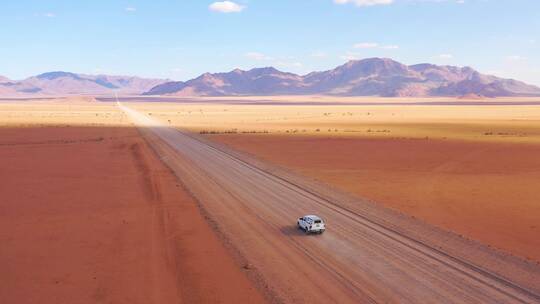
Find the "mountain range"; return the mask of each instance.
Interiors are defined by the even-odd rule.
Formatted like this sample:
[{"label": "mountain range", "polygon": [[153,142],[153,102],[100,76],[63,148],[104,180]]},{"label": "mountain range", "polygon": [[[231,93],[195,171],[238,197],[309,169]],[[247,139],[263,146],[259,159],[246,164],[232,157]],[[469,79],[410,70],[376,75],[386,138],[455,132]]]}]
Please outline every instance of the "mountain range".
[{"label": "mountain range", "polygon": [[370,58],[361,60],[354,60],[331,70],[319,72],[313,72],[302,76],[290,73],[282,72],[272,67],[258,68],[245,71],[237,69],[227,73],[206,73],[194,79],[184,82],[180,81],[168,82],[159,85],[146,92],[145,95],[211,96],[244,95],[290,95],[313,94],[345,96],[385,96],[389,97],[412,96],[480,96],[492,97],[513,96],[540,96],[540,88],[519,81],[482,74],[469,67],[440,66],[431,64],[418,64],[409,66],[390,59],[382,58]]},{"label": "mountain range", "polygon": [[430,64],[405,65],[391,59],[383,58],[370,58],[350,61],[331,70],[310,73],[305,75],[299,75],[280,71],[272,67],[257,68],[246,71],[238,69],[225,73],[206,73],[196,78],[186,81],[174,81],[126,76],[92,75],[78,74],[66,72],[51,72],[17,81],[0,76],[0,95],[58,95],[81,94],[93,95],[104,94],[198,96],[282,95],[316,95],[355,96],[415,97],[428,96],[468,96],[483,97],[526,96],[540,96],[540,88],[520,81],[482,74],[469,67],[442,66]]},{"label": "mountain range", "polygon": [[167,80],[159,79],[147,79],[138,77],[124,76],[94,75],[77,74],[66,72],[50,72],[18,81],[9,80],[8,78],[0,76],[0,94],[5,95],[35,94],[54,95],[85,94],[114,94],[115,91],[119,94],[130,94],[137,95],[145,92],[160,84],[167,82]]}]

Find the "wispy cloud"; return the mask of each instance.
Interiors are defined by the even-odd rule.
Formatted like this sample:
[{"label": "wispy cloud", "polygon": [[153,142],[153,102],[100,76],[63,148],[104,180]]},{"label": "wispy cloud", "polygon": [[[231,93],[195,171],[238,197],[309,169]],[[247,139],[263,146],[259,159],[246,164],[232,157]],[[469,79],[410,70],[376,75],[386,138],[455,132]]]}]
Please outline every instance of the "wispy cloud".
[{"label": "wispy cloud", "polygon": [[364,42],[362,43],[357,43],[353,45],[353,48],[358,49],[370,49],[377,48],[387,50],[392,50],[399,49],[399,46],[397,45],[381,45],[377,43],[373,42]]},{"label": "wispy cloud", "polygon": [[334,3],[339,4],[347,4],[351,3],[355,5],[360,7],[367,6],[383,5],[387,5],[391,4],[395,1],[393,0],[334,0]]},{"label": "wispy cloud", "polygon": [[262,53],[256,52],[247,52],[249,53],[245,53],[244,56],[250,59],[255,60],[273,60],[273,58],[266,55]]},{"label": "wispy cloud", "polygon": [[137,9],[134,7],[127,7],[126,6],[125,11],[130,12],[135,12]]},{"label": "wispy cloud", "polygon": [[455,57],[451,54],[446,53],[444,54],[440,54],[435,56],[436,59],[449,60],[454,58]]},{"label": "wispy cloud", "polygon": [[231,1],[222,1],[218,2],[215,2],[209,5],[209,10],[224,13],[235,13],[243,11],[246,7],[244,6]]},{"label": "wispy cloud", "polygon": [[51,18],[55,18],[57,15],[55,13],[49,12],[45,12],[47,13],[40,14],[44,17]]}]

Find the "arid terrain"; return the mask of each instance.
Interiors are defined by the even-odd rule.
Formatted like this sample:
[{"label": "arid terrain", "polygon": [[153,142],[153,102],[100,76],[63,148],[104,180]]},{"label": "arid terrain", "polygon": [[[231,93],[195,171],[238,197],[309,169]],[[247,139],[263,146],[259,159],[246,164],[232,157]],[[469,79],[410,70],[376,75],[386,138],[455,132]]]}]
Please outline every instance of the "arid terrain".
[{"label": "arid terrain", "polygon": [[245,272],[208,225],[196,202],[144,141],[137,130],[122,123],[118,110],[111,106],[90,105],[72,100],[66,102],[23,104],[0,104],[0,120],[4,126],[0,127],[0,243],[0,282],[1,303],[251,303],[264,302],[264,298],[247,277]]},{"label": "arid terrain", "polygon": [[[536,236],[539,232],[540,206],[536,203],[540,193],[536,184],[540,174],[540,105],[508,106],[512,102],[525,102],[531,104],[539,100],[532,98],[511,99],[499,98],[488,101],[504,105],[444,105],[461,101],[440,98],[423,100],[394,99],[339,98],[343,104],[338,107],[325,105],[333,99],[326,98],[286,98],[297,102],[324,104],[319,106],[288,105],[282,97],[267,97],[274,105],[256,106],[252,105],[164,104],[133,104],[138,108],[168,123],[206,136],[231,147],[329,184],[465,236],[529,259],[540,260],[540,243]],[[352,102],[365,103],[368,105],[345,105]],[[425,105],[434,102],[442,105]],[[383,105],[390,102],[395,105]]]},{"label": "arid terrain", "polygon": [[540,194],[537,184],[540,177],[540,144],[476,143],[444,140],[344,138],[326,138],[249,135],[215,135],[213,139],[277,164],[366,198],[416,217],[430,223],[523,257],[540,261],[540,241],[537,236],[540,232],[540,206],[537,201]]},{"label": "arid terrain", "polygon": [[[301,295],[308,291],[321,301],[356,302],[411,302],[427,298],[450,303],[498,301],[532,303],[538,299],[540,247],[537,237],[540,219],[536,182],[540,176],[540,107],[535,99],[494,99],[484,106],[467,100],[431,99],[304,98],[256,97],[261,106],[249,98],[200,98],[196,100],[136,99],[122,98],[122,109],[113,102],[100,102],[89,97],[51,100],[0,101],[0,151],[2,166],[2,225],[0,261],[8,266],[0,293],[8,302],[31,303],[43,297],[57,303],[83,297],[83,302],[259,302],[264,301],[305,302]],[[306,238],[293,228],[296,216],[315,211],[328,219],[329,231],[320,237]]]}]

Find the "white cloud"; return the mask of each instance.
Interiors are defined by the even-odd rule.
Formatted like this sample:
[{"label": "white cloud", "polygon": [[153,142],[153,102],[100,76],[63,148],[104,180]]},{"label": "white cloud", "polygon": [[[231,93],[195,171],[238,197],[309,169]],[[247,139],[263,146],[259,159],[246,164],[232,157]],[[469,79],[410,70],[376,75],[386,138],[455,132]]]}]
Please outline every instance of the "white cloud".
[{"label": "white cloud", "polygon": [[46,12],[48,13],[44,13],[43,16],[49,18],[55,18],[56,16],[56,14],[51,12]]},{"label": "white cloud", "polygon": [[334,3],[339,4],[345,4],[352,3],[359,7],[366,6],[384,5],[388,5],[393,3],[395,1],[391,0],[334,0]]},{"label": "white cloud", "polygon": [[128,12],[135,12],[137,9],[134,7],[127,7],[124,9]]},{"label": "white cloud", "polygon": [[446,60],[452,59],[455,57],[451,54],[440,54],[434,57],[437,57],[435,58]]},{"label": "white cloud", "polygon": [[253,60],[273,60],[273,58],[261,53],[257,52],[249,52],[245,54],[245,58],[246,57]]},{"label": "white cloud", "polygon": [[379,45],[378,43],[372,42],[364,42],[362,43],[358,43],[353,45],[353,48],[358,49],[371,49],[376,48],[386,50],[392,50],[399,49],[399,46],[397,45]]},{"label": "white cloud", "polygon": [[245,6],[243,6],[231,1],[223,1],[219,2],[215,2],[209,5],[209,9],[213,11],[224,13],[231,13],[240,12],[245,9]]},{"label": "white cloud", "polygon": [[361,49],[374,48],[378,47],[378,43],[369,42],[365,42],[363,43],[358,43],[353,46],[354,48]]}]

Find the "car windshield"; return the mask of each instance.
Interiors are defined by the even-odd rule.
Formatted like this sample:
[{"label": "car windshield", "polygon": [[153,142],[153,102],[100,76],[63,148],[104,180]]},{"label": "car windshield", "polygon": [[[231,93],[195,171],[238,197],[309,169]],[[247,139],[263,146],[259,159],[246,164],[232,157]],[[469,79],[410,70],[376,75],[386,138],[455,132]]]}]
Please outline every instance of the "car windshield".
[{"label": "car windshield", "polygon": [[315,220],[314,223],[319,224],[323,221],[320,220]]}]

